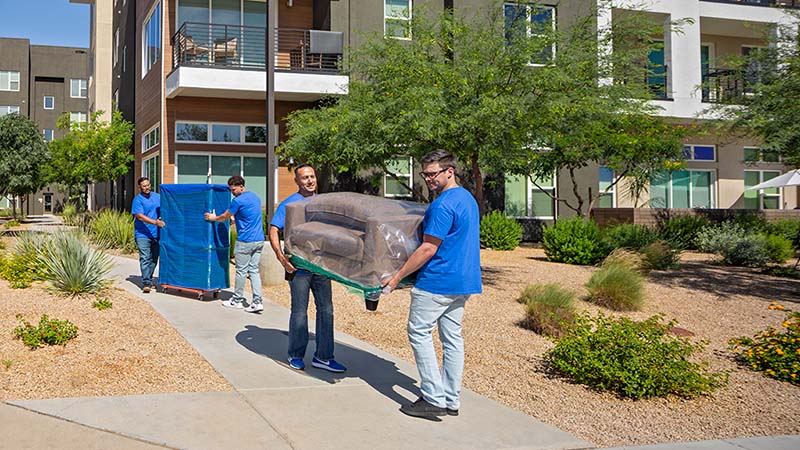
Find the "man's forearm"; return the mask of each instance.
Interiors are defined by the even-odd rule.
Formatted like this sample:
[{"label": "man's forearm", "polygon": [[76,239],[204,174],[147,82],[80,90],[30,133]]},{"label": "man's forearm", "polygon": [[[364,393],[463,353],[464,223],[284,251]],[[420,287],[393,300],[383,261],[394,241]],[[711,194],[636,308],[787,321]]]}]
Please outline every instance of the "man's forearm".
[{"label": "man's forearm", "polygon": [[427,242],[423,242],[423,244],[415,250],[406,262],[401,268],[395,276],[396,279],[401,280],[411,274],[418,270],[433,257],[439,247]]},{"label": "man's forearm", "polygon": [[280,241],[277,227],[271,225],[268,233],[269,237],[270,245],[278,260],[282,262],[285,258],[282,250],[280,246]]}]

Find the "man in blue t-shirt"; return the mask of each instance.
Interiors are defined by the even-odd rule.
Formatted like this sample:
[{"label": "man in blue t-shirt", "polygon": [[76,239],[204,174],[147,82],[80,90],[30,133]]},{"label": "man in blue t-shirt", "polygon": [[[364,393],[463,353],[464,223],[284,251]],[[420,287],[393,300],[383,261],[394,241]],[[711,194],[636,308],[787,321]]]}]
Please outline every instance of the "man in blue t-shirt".
[{"label": "man in blue t-shirt", "polygon": [[[462,322],[466,300],[473,294],[482,293],[479,234],[479,212],[477,203],[471,194],[455,182],[455,157],[443,150],[435,150],[421,158],[422,174],[429,190],[438,196],[427,209],[423,219],[423,241],[396,275],[385,282],[388,289],[393,291],[402,279],[418,270],[415,286],[411,291],[411,302],[407,330],[421,380],[421,397],[413,403],[401,406],[400,410],[407,415],[431,419],[443,415],[457,416],[460,405],[460,395],[464,361],[464,346],[462,334]],[[440,372],[432,337],[432,329],[438,324],[443,350],[443,364]]]},{"label": "man in blue t-shirt", "polygon": [[[223,222],[234,216],[237,235],[234,251],[235,263],[235,275],[234,294],[232,298],[222,302],[222,306],[240,309],[244,308],[246,312],[259,313],[263,310],[262,287],[259,269],[260,258],[265,238],[263,228],[261,200],[255,193],[246,190],[244,178],[236,174],[229,178],[227,182],[229,189],[234,197],[228,210],[218,216],[214,212],[204,213],[205,220],[210,221]],[[248,276],[250,280],[253,298],[251,303],[245,307],[244,287]]]},{"label": "man in blue t-shirt", "polygon": [[151,192],[151,183],[147,177],[140,177],[137,182],[141,192],[133,199],[131,211],[135,218],[134,225],[135,239],[139,252],[139,259],[144,293],[149,293],[153,287],[153,281],[152,277],[159,258],[159,228],[165,225],[160,218],[160,197],[158,193]]},{"label": "man in blue t-shirt", "polygon": [[290,286],[291,296],[291,309],[289,327],[288,361],[291,368],[302,371],[305,367],[304,357],[309,339],[307,313],[309,298],[309,291],[313,292],[316,309],[316,350],[311,366],[325,370],[338,373],[346,371],[346,367],[334,360],[334,324],[331,281],[326,277],[303,270],[299,270],[294,267],[283,252],[280,243],[279,231],[285,228],[286,205],[309,198],[316,194],[317,182],[314,168],[307,164],[296,166],[294,180],[298,187],[298,192],[285,199],[277,208],[270,225],[269,240],[276,257],[285,269]]}]

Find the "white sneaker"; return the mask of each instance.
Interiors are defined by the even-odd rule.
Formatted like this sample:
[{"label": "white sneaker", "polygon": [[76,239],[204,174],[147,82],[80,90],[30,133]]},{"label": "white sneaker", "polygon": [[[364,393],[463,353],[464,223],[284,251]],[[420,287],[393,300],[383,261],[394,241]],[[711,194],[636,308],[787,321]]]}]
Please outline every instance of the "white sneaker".
[{"label": "white sneaker", "polygon": [[243,309],[244,307],[242,303],[243,302],[239,302],[233,301],[232,299],[230,300],[226,300],[221,302],[221,306],[230,308],[239,309]]},{"label": "white sneaker", "polygon": [[264,310],[262,303],[251,303],[250,305],[245,308],[245,312],[252,313],[259,313]]}]

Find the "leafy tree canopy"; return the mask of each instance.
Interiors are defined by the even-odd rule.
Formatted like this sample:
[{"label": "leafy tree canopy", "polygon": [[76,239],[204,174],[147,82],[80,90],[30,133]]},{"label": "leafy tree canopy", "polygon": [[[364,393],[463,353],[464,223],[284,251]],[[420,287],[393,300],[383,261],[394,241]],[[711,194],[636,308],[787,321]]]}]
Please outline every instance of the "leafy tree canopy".
[{"label": "leafy tree canopy", "polygon": [[11,197],[22,198],[39,190],[45,183],[43,168],[47,163],[50,157],[50,153],[37,124],[28,118],[15,113],[0,117],[0,195]]}]

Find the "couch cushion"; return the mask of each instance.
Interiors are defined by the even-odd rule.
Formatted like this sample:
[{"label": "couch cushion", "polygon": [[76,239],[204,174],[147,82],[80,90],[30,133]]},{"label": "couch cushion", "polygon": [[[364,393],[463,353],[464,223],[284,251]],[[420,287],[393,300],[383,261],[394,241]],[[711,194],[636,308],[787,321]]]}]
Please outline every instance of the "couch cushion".
[{"label": "couch cushion", "polygon": [[292,227],[291,240],[294,252],[301,256],[305,254],[309,255],[322,253],[331,254],[346,258],[361,260],[364,252],[364,232],[322,222],[309,222]]},{"label": "couch cushion", "polygon": [[331,193],[316,195],[310,199],[305,208],[307,222],[319,221],[364,231],[368,219],[372,217],[390,217],[412,213],[423,214],[426,206],[418,203],[393,200],[379,197],[347,192]]}]

